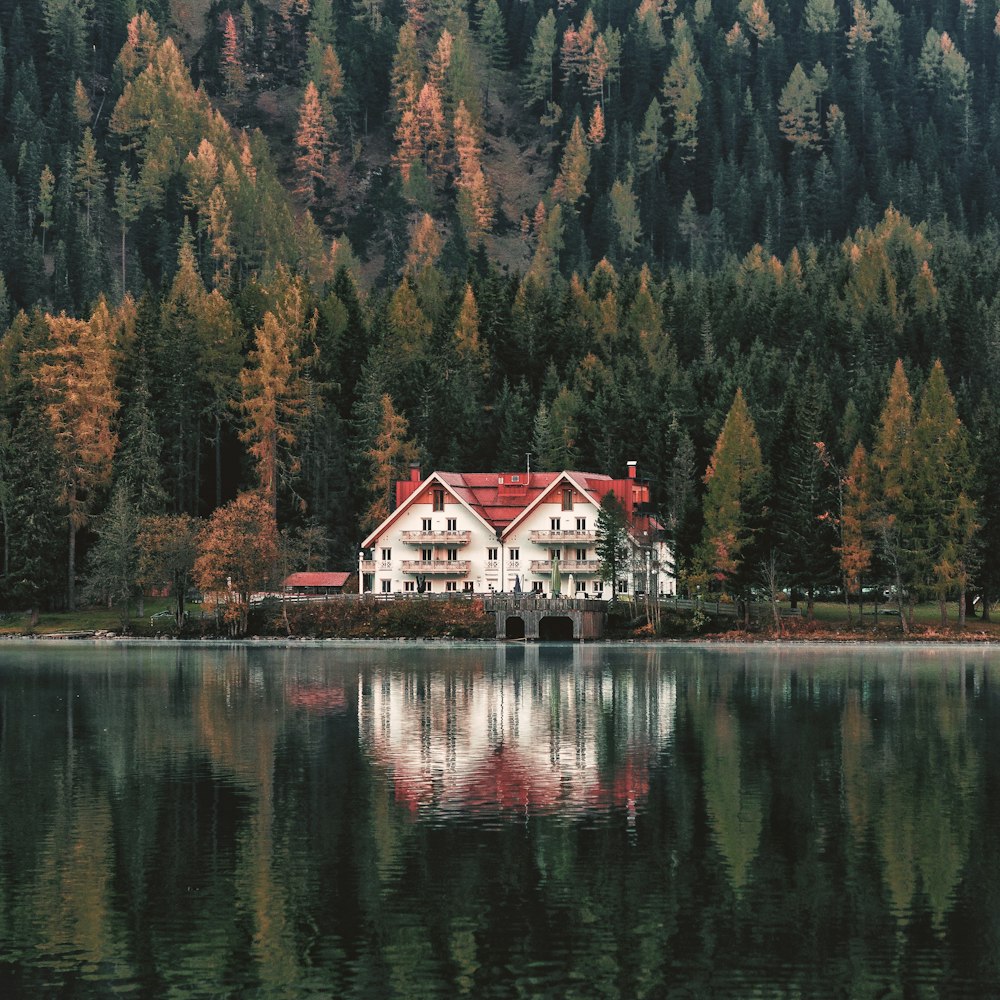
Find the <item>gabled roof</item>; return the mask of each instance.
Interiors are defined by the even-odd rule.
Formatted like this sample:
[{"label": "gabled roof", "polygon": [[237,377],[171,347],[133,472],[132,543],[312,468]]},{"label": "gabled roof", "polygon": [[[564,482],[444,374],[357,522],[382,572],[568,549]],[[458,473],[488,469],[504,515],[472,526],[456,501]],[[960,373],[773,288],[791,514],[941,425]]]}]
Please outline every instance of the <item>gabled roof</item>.
[{"label": "gabled roof", "polygon": [[[470,496],[464,482],[468,475],[453,473],[443,473],[435,472],[425,480],[377,527],[362,541],[361,548],[368,548],[398,517],[402,515],[431,484],[438,483],[460,503],[464,506],[491,531],[495,531],[495,527],[479,506],[473,502],[474,498]],[[489,475],[496,479],[496,473],[482,475]]]},{"label": "gabled roof", "polygon": [[367,548],[433,483],[439,483],[457,501],[465,507],[492,532],[503,535],[562,484],[569,484],[599,507],[602,498],[612,487],[614,481],[609,476],[591,473],[565,471],[561,472],[502,473],[492,472],[460,473],[456,472],[436,472],[416,486],[391,515],[364,539],[361,548]]},{"label": "gabled roof", "polygon": [[612,489],[613,480],[608,476],[600,474],[565,471],[557,474],[549,474],[552,478],[545,488],[539,491],[537,496],[518,513],[504,528],[505,534],[514,528],[548,497],[565,483],[569,484],[599,508],[604,495]]},{"label": "gabled roof", "polygon": [[343,587],[347,582],[351,574],[347,572],[299,572],[289,575],[283,582],[283,586],[288,587]]}]

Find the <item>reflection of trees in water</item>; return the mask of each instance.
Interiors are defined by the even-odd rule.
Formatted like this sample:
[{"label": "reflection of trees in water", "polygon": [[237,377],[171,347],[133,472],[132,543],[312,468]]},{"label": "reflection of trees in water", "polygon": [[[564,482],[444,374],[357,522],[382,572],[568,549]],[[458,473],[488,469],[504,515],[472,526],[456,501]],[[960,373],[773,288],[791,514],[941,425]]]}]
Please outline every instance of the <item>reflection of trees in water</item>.
[{"label": "reflection of trees in water", "polygon": [[940,932],[967,859],[975,813],[975,791],[978,781],[979,759],[967,726],[969,709],[965,685],[965,666],[942,671],[935,685],[910,673],[912,665],[904,654],[897,691],[884,691],[884,696],[865,705],[859,691],[850,692],[844,708],[841,730],[845,793],[855,838],[861,842],[871,833],[879,847],[894,915],[906,924],[913,912],[919,894],[926,898],[934,928]]},{"label": "reflection of trees in water", "polygon": [[739,719],[730,701],[732,676],[724,676],[716,689],[689,687],[687,705],[692,721],[701,736],[704,760],[703,777],[706,808],[719,850],[725,860],[733,888],[739,893],[744,887],[748,877],[750,864],[757,851],[763,823],[761,796],[744,761]]},{"label": "reflection of trees in water", "polygon": [[[997,897],[990,844],[990,728],[999,713],[979,667],[968,684],[954,662],[943,670],[917,656],[889,668],[889,655],[832,654],[783,662],[762,652],[739,656],[688,648],[582,648],[552,665],[538,649],[452,655],[412,645],[392,670],[385,652],[350,651],[343,671],[295,650],[182,651],[175,660],[131,652],[127,671],[101,665],[46,677],[28,672],[0,689],[0,811],[24,820],[0,826],[0,942],[65,976],[133,980],[149,995],[184,995],[184,988],[222,995],[300,996],[308,988],[355,996],[414,995],[420,982],[439,995],[488,992],[500,976],[509,995],[565,995],[568,976],[590,995],[660,997],[684,989],[700,995],[737,995],[758,974],[761,993],[905,994],[909,975],[940,986],[945,964],[988,971]],[[469,823],[447,785],[471,774],[490,778],[475,794],[483,810]],[[398,799],[397,769],[413,759],[421,777],[418,823]],[[957,897],[984,933],[970,936],[955,911]],[[497,813],[499,797],[508,794],[525,809]],[[916,925],[940,943],[929,959]],[[506,754],[515,775],[503,785]]]}]

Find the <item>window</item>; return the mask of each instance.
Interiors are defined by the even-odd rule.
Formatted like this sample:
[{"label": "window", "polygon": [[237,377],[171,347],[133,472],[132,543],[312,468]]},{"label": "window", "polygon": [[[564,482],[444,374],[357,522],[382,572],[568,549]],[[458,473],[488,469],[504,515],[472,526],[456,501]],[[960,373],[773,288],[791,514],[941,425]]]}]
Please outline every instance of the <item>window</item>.
[{"label": "window", "polygon": [[404,581],[404,592],[415,592],[416,586],[414,581],[407,580],[409,581]]},{"label": "window", "polygon": [[550,560],[557,560],[561,558],[561,549],[557,548],[552,548],[554,549],[550,549]]},{"label": "window", "polygon": [[457,581],[446,581],[446,592],[457,592]]},{"label": "window", "polygon": [[586,531],[586,518],[582,518],[578,517],[576,520],[576,529],[579,531]]},{"label": "window", "polygon": [[573,510],[573,492],[572,488],[562,489],[562,510]]},{"label": "window", "polygon": [[474,588],[473,581],[464,581],[463,586],[463,592],[472,592]]},{"label": "window", "polygon": [[421,524],[421,531],[432,531],[432,519],[428,518],[423,518]]},{"label": "window", "polygon": [[519,562],[519,548],[510,548],[509,551],[509,560],[512,562]]},{"label": "window", "polygon": [[498,548],[487,548],[487,560],[495,563],[498,559]]},{"label": "window", "polygon": [[446,530],[451,531],[457,531],[457,518],[447,518]]},{"label": "window", "polygon": [[515,474],[511,476],[511,483],[516,484],[520,483],[520,478],[519,474]]},{"label": "window", "polygon": [[421,561],[432,561],[433,557],[433,548],[425,547],[421,549]]},{"label": "window", "polygon": [[534,581],[532,584],[532,593],[543,593],[543,583],[540,581]]},{"label": "window", "polygon": [[586,594],[586,582],[578,579],[575,583],[575,589],[577,593]]},{"label": "window", "polygon": [[601,593],[603,590],[603,583],[600,581],[594,581],[592,589],[596,593]]},{"label": "window", "polygon": [[622,579],[618,581],[618,593],[628,593],[628,583],[626,579]]},{"label": "window", "polygon": [[425,592],[429,593],[430,592],[432,591],[432,581],[428,580],[425,585]]},{"label": "window", "polygon": [[445,491],[442,489],[433,489],[433,511],[443,511],[445,507]]},{"label": "window", "polygon": [[576,552],[575,558],[579,561],[585,561],[587,558],[587,548],[579,548],[575,550]]},{"label": "window", "polygon": [[391,548],[381,548],[381,557],[382,561],[391,561],[392,556],[391,552]]},{"label": "window", "polygon": [[391,584],[391,580],[383,579],[381,582],[381,593],[391,593],[392,588]]},{"label": "window", "polygon": [[458,548],[447,548],[447,561],[456,561],[458,558]]},{"label": "window", "polygon": [[561,518],[555,517],[550,519],[550,531],[559,531],[561,528]]}]

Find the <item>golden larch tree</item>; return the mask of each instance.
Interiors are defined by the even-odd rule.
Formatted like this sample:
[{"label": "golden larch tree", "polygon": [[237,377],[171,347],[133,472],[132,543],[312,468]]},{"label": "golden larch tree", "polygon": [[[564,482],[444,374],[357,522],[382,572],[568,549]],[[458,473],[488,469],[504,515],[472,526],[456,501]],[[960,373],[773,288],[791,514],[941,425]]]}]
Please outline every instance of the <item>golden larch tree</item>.
[{"label": "golden larch tree", "polygon": [[68,514],[68,561],[67,602],[70,609],[75,607],[76,540],[79,529],[87,524],[101,489],[109,483],[117,440],[114,424],[119,405],[115,384],[114,356],[116,347],[111,336],[112,324],[101,322],[90,323],[61,314],[57,316],[45,315],[50,340],[41,357],[35,378],[54,436],[62,486],[60,499]]}]

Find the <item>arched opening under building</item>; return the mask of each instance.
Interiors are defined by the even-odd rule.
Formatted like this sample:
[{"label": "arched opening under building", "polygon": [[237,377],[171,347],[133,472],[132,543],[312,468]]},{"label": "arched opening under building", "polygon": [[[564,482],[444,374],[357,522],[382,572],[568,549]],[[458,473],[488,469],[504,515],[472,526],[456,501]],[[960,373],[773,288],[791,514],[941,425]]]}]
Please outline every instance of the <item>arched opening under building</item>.
[{"label": "arched opening under building", "polygon": [[539,626],[539,639],[543,641],[573,641],[574,637],[573,622],[569,616],[545,616],[540,619]]},{"label": "arched opening under building", "polygon": [[524,639],[526,634],[525,627],[525,622],[522,616],[507,616],[505,624],[505,638],[510,639]]}]

